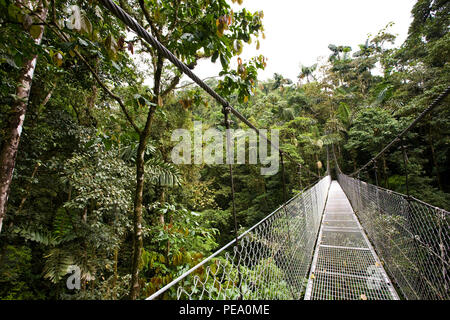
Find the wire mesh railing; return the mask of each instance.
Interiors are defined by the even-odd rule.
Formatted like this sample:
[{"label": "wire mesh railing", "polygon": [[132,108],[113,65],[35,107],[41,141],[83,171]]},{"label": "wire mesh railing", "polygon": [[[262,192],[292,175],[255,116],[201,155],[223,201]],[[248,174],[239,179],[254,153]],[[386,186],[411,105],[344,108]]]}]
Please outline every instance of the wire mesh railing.
[{"label": "wire mesh railing", "polygon": [[450,262],[449,255],[450,242],[449,237],[449,212],[425,203],[417,199],[361,181],[338,172],[338,179],[339,183],[349,199],[368,237],[374,246],[387,271],[394,280],[405,299],[446,300],[450,299],[449,287],[450,283],[449,266]]},{"label": "wire mesh railing", "polygon": [[325,205],[331,180],[330,176],[326,176],[311,188],[299,194],[284,204],[260,222],[239,236],[237,240],[232,241],[176,279],[146,299],[214,300],[251,299],[265,300],[280,299],[300,299],[306,288],[308,274],[321,219]]}]

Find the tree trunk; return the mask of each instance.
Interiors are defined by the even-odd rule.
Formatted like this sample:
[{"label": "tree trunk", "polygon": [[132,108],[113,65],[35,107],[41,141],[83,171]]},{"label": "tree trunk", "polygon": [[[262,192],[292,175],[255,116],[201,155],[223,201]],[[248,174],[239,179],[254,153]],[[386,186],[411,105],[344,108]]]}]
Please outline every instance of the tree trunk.
[{"label": "tree trunk", "polygon": [[[139,264],[141,259],[143,247],[142,226],[143,200],[145,166],[145,161],[144,157],[146,148],[150,135],[155,108],[150,106],[145,126],[140,135],[139,139],[139,143],[136,160],[136,187],[134,203],[133,228],[133,245],[132,268],[131,273],[132,277],[131,282],[130,299],[134,300],[139,297],[140,292],[139,275]],[[156,67],[154,75],[154,86],[153,91],[154,97],[151,101],[156,105],[160,106],[160,91],[161,79],[163,68],[164,58],[159,52],[155,58],[156,60]]]},{"label": "tree trunk", "polygon": [[[3,220],[6,214],[7,206],[11,183],[15,166],[18,148],[23,127],[23,123],[25,118],[30,91],[37,60],[37,54],[29,60],[26,61],[20,75],[16,91],[16,99],[11,108],[10,116],[5,129],[5,137],[2,143],[0,154],[0,233],[2,228]],[[40,2],[37,9],[40,19],[45,20],[47,16],[48,9],[43,7],[42,2]],[[35,39],[35,43],[40,45],[44,31],[44,27],[42,25],[40,35]]]},{"label": "tree trunk", "polygon": [[142,253],[143,244],[142,229],[143,196],[144,186],[144,180],[145,170],[144,166],[145,162],[144,157],[146,144],[142,136],[141,136],[136,159],[136,187],[134,203],[133,225],[134,229],[133,238],[133,248],[132,271],[131,287],[130,298],[133,300],[139,296],[140,289],[139,282],[139,265]]},{"label": "tree trunk", "polygon": [[134,204],[133,226],[134,230],[133,237],[133,246],[132,269],[131,273],[132,275],[131,284],[130,299],[134,300],[139,297],[140,292],[139,277],[139,264],[141,259],[143,247],[142,225],[143,207],[144,177],[145,179],[145,159],[144,159],[146,147],[150,136],[150,130],[155,109],[154,108],[150,108],[147,119],[146,125],[140,136],[136,160],[136,186]]},{"label": "tree trunk", "polygon": [[136,186],[134,204],[133,227],[133,244],[132,267],[131,274],[132,274],[130,295],[130,299],[135,300],[140,295],[139,274],[139,264],[141,259],[143,246],[142,226],[143,208],[144,176],[145,178],[145,159],[144,159],[146,147],[150,136],[150,130],[155,109],[151,108],[149,111],[145,128],[140,136],[136,160]]},{"label": "tree trunk", "polygon": [[111,289],[111,294],[110,299],[112,300],[116,300],[117,298],[115,294],[115,289],[118,277],[118,261],[119,245],[114,251],[114,262],[113,269],[114,273],[113,278]]}]

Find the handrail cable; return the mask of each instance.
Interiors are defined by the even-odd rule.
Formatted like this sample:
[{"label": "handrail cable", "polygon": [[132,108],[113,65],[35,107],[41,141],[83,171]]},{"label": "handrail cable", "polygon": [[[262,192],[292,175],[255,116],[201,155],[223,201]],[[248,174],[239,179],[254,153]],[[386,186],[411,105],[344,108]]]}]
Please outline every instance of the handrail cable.
[{"label": "handrail cable", "polygon": [[299,192],[286,202],[281,205],[275,210],[268,215],[253,226],[242,233],[212,254],[190,269],[148,297],[146,300],[152,300],[165,292],[178,282],[182,280],[207,263],[224,251],[232,246],[235,246],[237,242],[247,236],[252,232],[263,224],[270,219],[287,205],[295,201],[303,195],[303,193],[309,190],[320,182],[320,180],[316,180],[316,181],[312,183]]}]

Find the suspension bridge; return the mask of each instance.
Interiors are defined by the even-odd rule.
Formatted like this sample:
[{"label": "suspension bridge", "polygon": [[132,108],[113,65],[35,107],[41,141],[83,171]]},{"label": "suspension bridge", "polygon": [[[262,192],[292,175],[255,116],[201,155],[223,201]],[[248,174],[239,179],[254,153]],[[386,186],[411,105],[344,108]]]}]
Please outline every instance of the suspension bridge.
[{"label": "suspension bridge", "polygon": [[406,299],[449,300],[449,212],[429,205],[415,198],[378,187],[338,172],[338,180],[332,181],[330,176],[324,177],[315,185],[294,197],[256,225],[200,263],[152,295],[148,299],[260,299],[351,300],[389,300]]},{"label": "suspension bridge", "polygon": [[[291,200],[286,200],[284,157],[297,164],[296,160],[260,133],[259,129],[234,108],[227,101],[201,80],[182,62],[117,5],[112,0],[99,0],[107,9],[203,89],[222,106],[226,128],[230,128],[230,118],[231,114],[261,135],[281,157],[284,202],[280,207],[251,228],[239,235],[237,228],[232,164],[229,165],[235,232],[236,238],[147,298],[148,300],[159,299],[224,299],[347,300],[450,299],[449,212],[420,201],[409,194],[407,171],[406,176],[407,195],[379,187],[376,172],[377,160],[400,141],[405,165],[407,160],[404,144],[405,135],[448,96],[450,86],[439,96],[409,125],[364,166],[348,176],[342,172],[333,150],[336,181],[332,180],[329,153],[327,148],[327,173],[325,177],[318,177],[318,181],[297,194]],[[360,180],[359,174],[371,166],[375,168],[375,185]],[[227,144],[232,143],[227,135]]]}]

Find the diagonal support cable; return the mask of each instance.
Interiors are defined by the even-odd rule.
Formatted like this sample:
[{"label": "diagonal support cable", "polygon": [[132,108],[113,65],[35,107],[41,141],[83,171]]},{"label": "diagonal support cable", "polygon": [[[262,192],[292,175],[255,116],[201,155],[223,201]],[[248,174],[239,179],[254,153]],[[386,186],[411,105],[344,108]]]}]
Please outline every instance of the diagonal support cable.
[{"label": "diagonal support cable", "polygon": [[388,150],[395,144],[400,141],[401,141],[404,136],[412,129],[428,114],[436,107],[447,97],[450,92],[450,85],[445,90],[445,91],[440,94],[418,117],[400,133],[389,143],[375,156],[359,169],[349,175],[352,177],[359,174],[363,170],[369,166]]},{"label": "diagonal support cable", "polygon": [[[230,105],[228,101],[221,96],[196,75],[192,71],[188,66],[181,61],[161,43],[141,26],[135,19],[128,14],[119,6],[110,0],[99,0],[103,5],[126,25],[130,28],[139,36],[161,53],[166,58],[176,66],[179,70],[190,78],[200,87],[225,108],[229,108],[230,112],[249,127],[259,134],[259,136],[265,140],[277,151],[281,152],[292,161],[298,164],[297,160],[288,153],[282,150],[269,139],[254,125],[243,115],[237,110]],[[316,177],[320,177],[313,172],[311,172]]]}]

